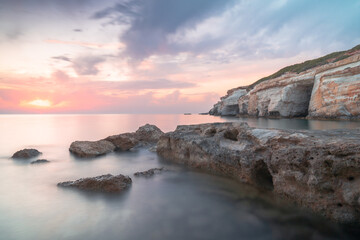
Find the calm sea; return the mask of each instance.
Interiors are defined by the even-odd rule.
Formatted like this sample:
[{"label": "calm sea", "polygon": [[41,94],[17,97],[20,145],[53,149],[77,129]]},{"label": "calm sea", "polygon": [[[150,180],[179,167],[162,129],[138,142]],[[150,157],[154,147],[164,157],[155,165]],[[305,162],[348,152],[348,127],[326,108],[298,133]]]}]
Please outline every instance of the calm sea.
[{"label": "calm sea", "polygon": [[[331,121],[245,119],[225,118],[203,115],[0,115],[0,239],[8,240],[15,239],[88,239],[125,239],[287,239],[346,239],[354,236],[342,228],[323,219],[287,205],[272,196],[228,179],[190,170],[159,159],[155,153],[142,150],[111,154],[93,159],[76,159],[69,153],[68,148],[71,142],[77,140],[96,140],[115,134],[134,131],[140,126],[146,123],[155,124],[164,131],[172,131],[180,124],[193,124],[209,122],[238,121],[246,121],[253,127],[296,129],[317,129],[360,128],[360,122]],[[120,195],[111,195],[81,192],[73,189],[63,189],[55,186],[59,182],[111,173],[129,175],[133,180],[132,188]],[[28,161],[14,160],[10,158],[14,152],[24,148],[35,148],[44,153],[40,157],[50,160],[49,164],[31,165]],[[172,170],[150,178],[135,178],[132,173],[164,165]]]}]

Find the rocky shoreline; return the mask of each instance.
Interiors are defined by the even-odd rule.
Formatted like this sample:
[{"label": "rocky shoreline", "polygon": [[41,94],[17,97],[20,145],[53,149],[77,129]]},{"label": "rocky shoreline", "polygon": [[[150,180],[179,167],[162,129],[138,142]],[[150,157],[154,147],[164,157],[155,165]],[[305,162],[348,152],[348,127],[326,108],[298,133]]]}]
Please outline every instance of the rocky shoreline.
[{"label": "rocky shoreline", "polygon": [[[240,182],[254,186],[263,191],[269,192],[286,199],[338,223],[358,226],[360,222],[360,129],[344,130],[326,130],[322,131],[306,130],[287,130],[251,128],[244,122],[227,122],[192,125],[179,125],[174,132],[163,133],[158,127],[148,124],[139,128],[136,132],[116,135],[95,142],[83,141],[76,141],[72,143],[69,150],[77,157],[93,157],[105,154],[112,151],[123,151],[141,147],[156,148],[157,154],[167,161],[182,164],[194,169],[201,169],[211,173],[232,178]],[[130,186],[132,181],[130,177],[119,174],[115,176],[109,174],[100,176],[59,183],[59,187],[74,187],[83,190],[101,192],[121,192]],[[148,178],[167,170],[161,167],[134,173],[134,177],[143,177]],[[24,149],[14,154],[13,158],[35,157],[42,154],[35,149]],[[45,158],[33,162],[38,163],[48,162]]]},{"label": "rocky shoreline", "polygon": [[183,126],[178,126],[175,131],[164,134],[160,139],[157,146],[158,154],[169,161],[180,163],[193,168],[203,169],[210,172],[234,178],[241,182],[253,185],[264,190],[273,192],[294,202],[299,206],[311,209],[327,218],[343,224],[359,224],[360,220],[360,130],[339,130],[323,131],[263,129],[250,128],[246,123],[213,123],[206,124]]}]

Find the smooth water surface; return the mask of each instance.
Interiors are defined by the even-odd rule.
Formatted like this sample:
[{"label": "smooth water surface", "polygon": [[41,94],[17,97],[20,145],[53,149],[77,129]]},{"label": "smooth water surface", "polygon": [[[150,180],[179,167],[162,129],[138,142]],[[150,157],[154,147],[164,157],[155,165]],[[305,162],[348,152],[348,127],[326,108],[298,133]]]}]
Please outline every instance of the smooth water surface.
[{"label": "smooth water surface", "polygon": [[[319,218],[289,207],[279,207],[279,202],[270,195],[258,191],[248,186],[239,184],[229,179],[213,176],[200,172],[195,172],[159,159],[155,153],[144,150],[115,153],[92,159],[79,159],[72,156],[67,150],[71,142],[77,140],[98,140],[110,135],[134,131],[140,126],[146,123],[155,124],[164,131],[172,131],[180,124],[193,124],[209,122],[234,121],[247,121],[251,127],[261,127],[305,129],[360,128],[360,122],[247,119],[223,118],[204,115],[0,115],[0,239],[8,240],[15,239],[153,239],[340,239],[349,238],[342,228]],[[126,192],[116,195],[83,192],[73,189],[63,189],[55,186],[59,182],[109,173],[129,175],[133,180],[132,187]],[[35,148],[44,153],[39,157],[48,159],[51,163],[35,165],[29,164],[30,160],[14,160],[10,158],[14,152],[24,148]],[[132,173],[165,165],[170,171],[148,178],[135,178]]]}]

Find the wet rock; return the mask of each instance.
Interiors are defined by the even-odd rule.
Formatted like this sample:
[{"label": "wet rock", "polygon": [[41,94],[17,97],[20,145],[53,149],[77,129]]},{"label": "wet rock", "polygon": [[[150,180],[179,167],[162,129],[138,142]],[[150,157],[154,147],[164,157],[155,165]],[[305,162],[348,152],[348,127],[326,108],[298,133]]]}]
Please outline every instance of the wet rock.
[{"label": "wet rock", "polygon": [[116,149],[117,150],[122,151],[126,151],[136,146],[139,142],[134,133],[125,133],[121,134],[110,136],[105,139],[115,145]]},{"label": "wet rock", "polygon": [[132,181],[130,177],[119,174],[119,175],[114,176],[110,174],[106,174],[108,175],[103,175],[95,177],[86,178],[82,178],[75,181],[70,181],[58,183],[58,186],[63,187],[70,187],[77,188],[81,190],[100,192],[113,193],[118,193],[123,191],[129,187],[132,183]]},{"label": "wet rock", "polygon": [[36,149],[22,149],[24,150],[17,151],[17,152],[13,154],[12,158],[16,158],[27,159],[31,158],[36,157],[42,153],[40,152]]},{"label": "wet rock", "polygon": [[71,144],[69,150],[71,152],[75,155],[79,157],[94,157],[106,154],[107,153],[112,152],[115,148],[114,144],[108,141],[104,140],[99,140],[101,141],[76,141]]},{"label": "wet rock", "polygon": [[309,208],[332,220],[343,223],[356,224],[360,223],[360,129],[354,130],[339,130],[319,131],[264,129],[251,128],[245,123],[215,123],[195,125],[180,126],[173,132],[164,134],[160,139],[157,145],[157,151],[159,155],[170,161],[181,163],[193,168],[198,168],[237,179],[242,182],[250,184],[267,191],[271,191],[302,206]]},{"label": "wet rock", "polygon": [[45,159],[37,159],[39,160],[32,161],[31,164],[39,164],[47,163],[51,162]]},{"label": "wet rock", "polygon": [[156,174],[158,174],[164,171],[166,171],[166,169],[162,167],[160,168],[153,168],[146,171],[140,172],[138,172],[134,173],[134,176],[141,177],[141,176],[144,177],[151,177]]}]

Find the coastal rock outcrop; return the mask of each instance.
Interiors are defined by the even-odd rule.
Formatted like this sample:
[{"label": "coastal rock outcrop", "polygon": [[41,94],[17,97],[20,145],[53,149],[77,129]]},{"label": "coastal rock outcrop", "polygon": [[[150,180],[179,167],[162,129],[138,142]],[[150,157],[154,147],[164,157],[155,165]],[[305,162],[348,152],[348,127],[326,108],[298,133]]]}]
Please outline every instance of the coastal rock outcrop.
[{"label": "coastal rock outcrop", "polygon": [[119,175],[114,176],[110,174],[106,174],[108,175],[103,175],[95,177],[87,178],[82,178],[74,181],[70,181],[58,183],[58,186],[63,187],[70,187],[77,188],[81,190],[100,192],[114,193],[118,193],[123,191],[129,187],[132,183],[132,181],[130,177],[119,174]]},{"label": "coastal rock outcrop", "polygon": [[71,144],[69,150],[70,152],[79,157],[94,157],[98,156],[103,155],[112,151],[116,148],[114,144],[108,141],[104,140],[99,140],[101,141],[76,141],[72,143]]},{"label": "coastal rock outcrop", "polygon": [[23,149],[18,151],[13,154],[12,158],[17,159],[27,159],[39,156],[39,155],[43,153],[40,152],[36,149]]},{"label": "coastal rock outcrop", "polygon": [[[250,86],[230,90],[208,113],[212,115],[245,115],[257,117],[284,117],[288,118],[297,117],[322,118],[360,118],[360,44],[354,48],[347,51],[335,53],[316,59],[286,67],[274,74],[258,81]],[[235,110],[236,104],[238,109]],[[237,104],[233,103],[237,100]]]},{"label": "coastal rock outcrop", "polygon": [[331,118],[360,118],[360,55],[358,58],[359,61],[323,71],[319,73],[315,76],[315,82],[311,98],[309,109],[309,117],[316,118],[314,117]]},{"label": "coastal rock outcrop", "polygon": [[126,151],[136,147],[148,147],[150,148],[155,146],[159,138],[164,134],[158,127],[154,125],[147,124],[140,127],[136,132],[128,133],[124,133],[107,137],[107,138],[97,141],[76,141],[71,144],[69,150],[71,152],[78,157],[94,157],[106,154],[115,150],[118,151]]},{"label": "coastal rock outcrop", "polygon": [[246,95],[247,91],[245,88],[238,88],[240,89],[235,89],[229,90],[226,96],[222,97],[220,101],[216,104],[214,106],[210,111],[209,113],[212,115],[231,116],[237,115],[239,112],[238,102],[239,98],[245,95]]},{"label": "coastal rock outcrop", "polygon": [[160,138],[157,147],[158,154],[169,161],[181,163],[191,167],[203,169],[217,174],[221,174],[275,193],[283,197],[287,198],[301,206],[307,207],[328,218],[341,223],[352,224],[360,222],[360,130],[303,131],[270,129],[258,129],[249,127],[246,123],[215,123],[195,125],[180,126],[173,132],[167,133]]}]

